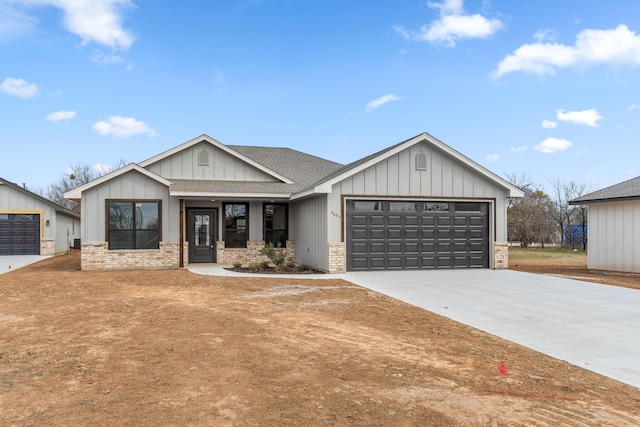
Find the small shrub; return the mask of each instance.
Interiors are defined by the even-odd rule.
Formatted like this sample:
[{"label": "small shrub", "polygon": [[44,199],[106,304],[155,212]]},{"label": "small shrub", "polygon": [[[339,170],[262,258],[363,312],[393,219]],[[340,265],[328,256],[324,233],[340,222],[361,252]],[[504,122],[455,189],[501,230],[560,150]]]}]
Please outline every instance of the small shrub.
[{"label": "small shrub", "polygon": [[270,242],[261,249],[260,253],[268,257],[275,266],[276,270],[280,270],[284,269],[286,258],[285,250],[281,246],[279,243],[277,247],[273,245],[274,244]]},{"label": "small shrub", "polygon": [[240,262],[237,262],[233,263],[233,268],[236,269],[240,269],[242,268],[242,264]]},{"label": "small shrub", "polygon": [[256,262],[254,263],[250,263],[247,268],[249,271],[254,272],[258,272],[264,269],[264,263],[262,262]]}]

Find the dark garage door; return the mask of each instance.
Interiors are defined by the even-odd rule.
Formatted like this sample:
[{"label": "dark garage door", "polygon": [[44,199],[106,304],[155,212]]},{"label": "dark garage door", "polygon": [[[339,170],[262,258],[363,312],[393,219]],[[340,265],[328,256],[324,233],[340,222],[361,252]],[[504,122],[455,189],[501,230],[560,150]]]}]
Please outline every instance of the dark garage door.
[{"label": "dark garage door", "polygon": [[40,214],[4,214],[0,213],[0,255],[40,255]]},{"label": "dark garage door", "polygon": [[488,203],[476,202],[440,202],[381,200],[347,200],[346,240],[347,244],[347,271],[402,269],[482,268],[489,268],[489,226]]}]

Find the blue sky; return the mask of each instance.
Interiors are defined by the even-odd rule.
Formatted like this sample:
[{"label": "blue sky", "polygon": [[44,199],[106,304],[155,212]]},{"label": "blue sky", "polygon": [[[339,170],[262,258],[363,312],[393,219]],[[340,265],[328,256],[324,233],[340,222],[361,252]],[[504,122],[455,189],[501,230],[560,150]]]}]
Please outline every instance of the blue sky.
[{"label": "blue sky", "polygon": [[640,2],[636,0],[583,1],[377,0],[186,0],[178,2],[147,0],[0,0],[0,177],[38,189],[58,180],[71,164],[110,165],[121,160],[137,163],[204,133],[226,144],[280,146],[292,148],[345,164],[425,131],[501,176],[526,173],[536,184],[550,191],[550,180],[585,182],[594,190],[640,175]]}]

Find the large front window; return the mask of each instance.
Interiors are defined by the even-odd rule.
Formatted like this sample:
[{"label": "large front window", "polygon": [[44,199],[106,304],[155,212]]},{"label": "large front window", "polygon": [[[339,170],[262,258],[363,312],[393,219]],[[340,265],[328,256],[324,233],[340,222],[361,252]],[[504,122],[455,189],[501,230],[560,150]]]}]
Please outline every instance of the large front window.
[{"label": "large front window", "polygon": [[264,204],[264,239],[266,244],[272,243],[275,246],[286,247],[287,233],[287,204]]},{"label": "large front window", "polygon": [[248,232],[248,204],[244,203],[228,203],[223,205],[225,218],[224,219],[225,228],[224,230],[225,234],[224,239],[226,248],[247,248]]},{"label": "large front window", "polygon": [[159,249],[160,233],[160,223],[161,201],[107,201],[107,224],[108,222],[107,235],[109,250],[126,249]]}]

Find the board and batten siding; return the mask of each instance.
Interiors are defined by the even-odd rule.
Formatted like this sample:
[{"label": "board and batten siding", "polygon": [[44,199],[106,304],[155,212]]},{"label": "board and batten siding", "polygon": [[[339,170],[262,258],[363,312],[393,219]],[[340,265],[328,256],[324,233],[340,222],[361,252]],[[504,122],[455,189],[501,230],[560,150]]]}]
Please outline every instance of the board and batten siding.
[{"label": "board and batten siding", "polygon": [[588,268],[594,269],[640,273],[640,201],[627,201],[589,204],[588,211]]},{"label": "board and batten siding", "polygon": [[91,218],[92,220],[83,221],[81,227],[82,231],[81,236],[82,242],[104,242],[106,238],[106,199],[139,200],[162,200],[162,241],[169,242],[177,242],[179,238],[179,227],[177,227],[179,215],[179,203],[177,199],[170,200],[168,187],[135,171],[131,171],[90,189],[83,193],[81,208],[82,212],[82,218]]},{"label": "board and batten siding", "polygon": [[323,269],[328,269],[327,212],[327,199],[325,195],[321,195],[293,202],[289,205],[289,239],[295,241],[295,254],[296,262],[303,264],[310,265]]},{"label": "board and batten siding", "polygon": [[[26,192],[22,191],[8,185],[0,185],[0,213],[31,213],[40,215],[40,238],[55,240],[56,213],[53,206],[37,198],[32,196]],[[45,223],[46,219],[50,221],[50,226],[46,227]]]},{"label": "board and batten siding", "polygon": [[[215,180],[236,181],[278,182],[275,178],[231,155],[205,142],[202,142],[156,162],[145,168],[167,179]],[[208,165],[200,165],[199,156],[203,151],[207,153]]]},{"label": "board and batten siding", "polygon": [[[456,159],[425,142],[421,142],[366,169],[334,185],[330,201],[329,212],[340,212],[341,215],[330,215],[330,241],[340,241],[339,234],[342,226],[341,196],[346,195],[373,197],[401,197],[409,200],[413,198],[427,199],[431,198],[495,200],[495,210],[490,217],[494,219],[490,225],[492,231],[496,223],[495,240],[501,242],[507,242],[506,214],[508,190],[500,186]],[[427,170],[421,171],[416,169],[416,157],[417,153],[425,153]]]}]

